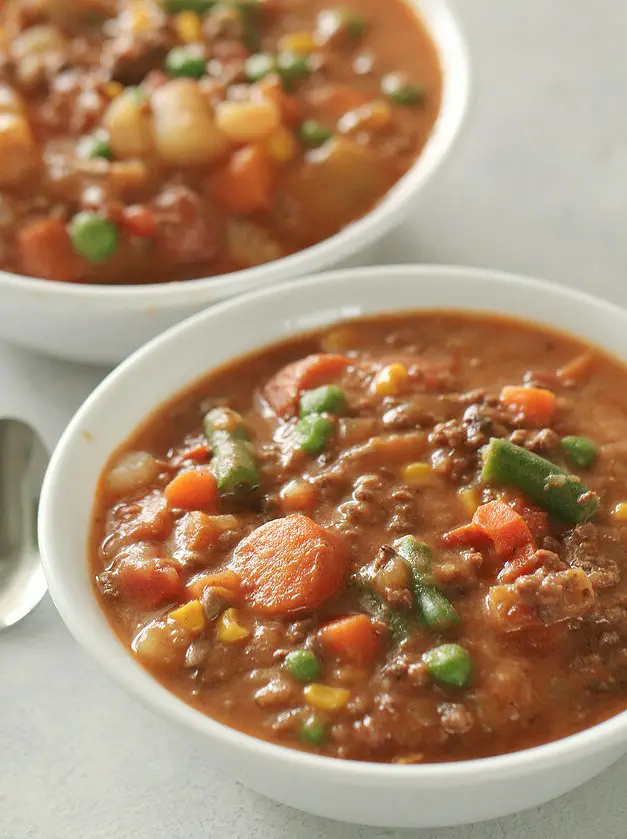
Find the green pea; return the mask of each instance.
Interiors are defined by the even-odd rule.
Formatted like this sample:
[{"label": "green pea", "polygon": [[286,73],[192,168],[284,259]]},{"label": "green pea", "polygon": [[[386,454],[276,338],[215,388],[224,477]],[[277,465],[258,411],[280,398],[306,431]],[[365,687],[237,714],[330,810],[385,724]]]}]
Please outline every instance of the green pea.
[{"label": "green pea", "polygon": [[171,14],[175,14],[186,11],[190,11],[200,15],[204,14],[217,4],[217,0],[159,0],[160,4],[167,13]]},{"label": "green pea", "polygon": [[112,159],[112,151],[109,142],[102,136],[96,134],[85,137],[79,142],[78,151],[82,157],[92,159],[100,158],[108,160]]},{"label": "green pea", "polygon": [[301,723],[299,730],[299,736],[301,741],[305,744],[311,746],[319,746],[323,744],[326,739],[327,733],[327,726],[323,723],[321,719],[314,715],[312,715]]},{"label": "green pea", "polygon": [[470,677],[472,669],[472,663],[469,653],[460,645],[453,643],[447,643],[431,649],[423,655],[423,660],[427,666],[429,672],[433,679],[440,684],[458,687],[465,687]]},{"label": "green pea", "polygon": [[332,132],[323,125],[315,120],[305,120],[300,127],[300,139],[307,148],[316,148],[322,145],[331,138]]},{"label": "green pea", "polygon": [[577,467],[584,468],[590,467],[596,458],[598,450],[597,444],[588,437],[570,435],[565,437],[561,441],[561,446],[564,453],[570,462]]},{"label": "green pea", "polygon": [[307,56],[286,52],[282,52],[277,56],[276,63],[277,70],[285,87],[290,89],[295,81],[306,76],[310,73],[310,64]]},{"label": "green pea", "polygon": [[347,9],[329,9],[320,12],[317,19],[317,29],[325,41],[345,34],[354,39],[359,37],[365,32],[366,24],[364,17],[353,12]]},{"label": "green pea", "polygon": [[339,415],[346,409],[346,395],[343,389],[335,385],[326,385],[315,389],[307,391],[301,396],[300,403],[300,417],[302,418],[310,414],[320,414],[327,413]]},{"label": "green pea", "polygon": [[277,71],[277,61],[274,55],[267,53],[255,53],[246,60],[244,70],[246,77],[249,82],[256,82]]},{"label": "green pea", "polygon": [[315,414],[311,414],[298,421],[295,427],[294,432],[298,447],[310,454],[318,454],[323,450],[327,440],[333,434],[335,427],[333,422],[325,417]]},{"label": "green pea", "polygon": [[381,89],[385,96],[397,104],[404,106],[410,106],[421,102],[424,98],[424,89],[422,86],[409,82],[403,74],[399,73],[393,73],[383,76],[381,83]]},{"label": "green pea", "polygon": [[319,660],[313,652],[303,649],[292,651],[285,659],[285,667],[289,674],[298,681],[304,684],[315,681],[319,678],[321,671],[321,666]]},{"label": "green pea", "polygon": [[172,49],[168,54],[165,61],[165,69],[173,77],[199,78],[205,73],[206,67],[206,60],[199,54],[197,50],[190,46],[180,46]]},{"label": "green pea", "polygon": [[114,224],[95,213],[85,211],[77,214],[72,218],[69,227],[70,240],[74,249],[91,262],[96,263],[104,262],[116,251],[118,242],[118,232]]}]

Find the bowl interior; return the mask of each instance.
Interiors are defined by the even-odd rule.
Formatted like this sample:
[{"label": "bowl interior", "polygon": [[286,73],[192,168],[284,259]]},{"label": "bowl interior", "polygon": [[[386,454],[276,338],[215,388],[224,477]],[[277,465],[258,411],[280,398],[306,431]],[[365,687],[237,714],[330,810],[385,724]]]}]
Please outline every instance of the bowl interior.
[{"label": "bowl interior", "polygon": [[[338,774],[364,772],[365,779],[384,776],[406,779],[418,771],[431,778],[471,771],[472,760],[464,764],[409,768],[369,764],[338,766],[348,762],[316,757],[269,744],[231,730],[195,711],[160,686],[132,659],[110,629],[92,594],[86,555],[91,510],[97,479],[111,451],[124,441],[146,415],[165,400],[221,362],[291,335],[359,315],[417,309],[448,309],[502,313],[539,322],[587,339],[627,360],[627,312],[569,289],[494,272],[461,268],[400,266],[337,272],[251,294],[213,307],[166,332],[121,365],[90,397],[67,428],[53,456],[44,487],[40,509],[40,545],[51,594],[65,622],[76,637],[123,684],[154,707],[194,729],[238,747],[280,755],[282,760],[323,766],[333,763]],[[501,771],[525,761],[525,755],[542,750],[546,758],[563,759],[568,741],[577,742],[597,751],[612,738],[626,737],[627,714],[622,714],[593,729],[528,752],[480,761]]]}]

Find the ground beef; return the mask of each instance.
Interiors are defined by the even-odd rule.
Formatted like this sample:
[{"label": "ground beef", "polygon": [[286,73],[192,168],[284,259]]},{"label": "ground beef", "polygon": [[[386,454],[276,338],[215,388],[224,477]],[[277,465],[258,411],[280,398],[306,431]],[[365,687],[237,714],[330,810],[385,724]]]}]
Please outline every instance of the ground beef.
[{"label": "ground beef", "polygon": [[172,33],[165,27],[132,34],[123,34],[112,40],[106,42],[103,51],[103,64],[111,79],[126,85],[139,85],[154,67],[163,65],[166,55],[175,44],[175,39]]},{"label": "ground beef", "polygon": [[620,568],[627,562],[627,551],[619,539],[611,535],[601,527],[592,523],[587,523],[577,527],[565,537],[564,544],[568,565],[581,568],[588,576],[594,588],[605,588],[617,585],[621,578]]},{"label": "ground beef", "polygon": [[454,735],[464,734],[472,728],[474,720],[471,714],[465,706],[460,703],[442,703],[438,708],[443,729],[449,734]]},{"label": "ground beef", "polygon": [[512,443],[523,447],[537,454],[550,457],[559,451],[560,443],[560,437],[556,432],[549,428],[545,428],[537,431],[521,429],[517,429],[511,433],[509,438]]}]

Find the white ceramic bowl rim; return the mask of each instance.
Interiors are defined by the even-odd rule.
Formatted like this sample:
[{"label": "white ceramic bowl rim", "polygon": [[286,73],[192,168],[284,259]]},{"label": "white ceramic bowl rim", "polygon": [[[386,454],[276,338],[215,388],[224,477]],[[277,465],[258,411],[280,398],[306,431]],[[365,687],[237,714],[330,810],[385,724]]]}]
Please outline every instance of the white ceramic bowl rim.
[{"label": "white ceramic bowl rim", "polygon": [[267,273],[276,282],[298,276],[306,276],[350,256],[360,249],[360,243],[368,243],[376,233],[382,235],[392,229],[420,188],[430,179],[450,150],[460,130],[467,110],[470,90],[470,71],[467,47],[458,23],[446,0],[409,0],[410,5],[415,5],[437,45],[442,64],[443,84],[441,109],[428,142],[412,167],[392,188],[371,212],[334,235],[315,245],[273,262],[228,274],[174,283],[111,286],[103,285],[85,285],[51,281],[0,271],[0,285],[19,292],[29,293],[58,304],[64,301],[117,302],[128,307],[184,306],[205,302],[208,289],[215,295],[233,293]]},{"label": "white ceramic bowl rim", "polygon": [[[330,774],[339,783],[357,780],[367,786],[382,784],[404,788],[411,786],[436,787],[444,781],[461,787],[479,774],[484,781],[530,775],[538,765],[559,767],[617,746],[627,740],[627,711],[581,732],[538,747],[498,756],[450,763],[403,766],[343,760],[315,755],[266,742],[223,725],[183,702],[156,681],[134,661],[108,627],[105,632],[118,647],[121,654],[111,655],[110,643],[103,653],[103,633],[85,634],[82,620],[75,609],[62,577],[62,562],[56,542],[57,522],[65,517],[71,527],[71,518],[62,503],[63,475],[72,456],[74,440],[80,436],[88,419],[111,388],[133,380],[135,366],[147,361],[152,352],[163,344],[173,343],[190,327],[234,312],[238,307],[273,298],[311,285],[322,288],[357,276],[370,279],[411,275],[417,279],[456,277],[470,283],[474,280],[493,282],[496,288],[506,284],[514,291],[530,295],[550,298],[554,304],[573,302],[611,320],[622,320],[627,332],[627,311],[582,292],[557,285],[497,271],[449,266],[379,266],[379,267],[334,272],[257,291],[221,303],[172,328],[152,341],[117,368],[90,396],[68,426],[52,458],[41,499],[39,522],[40,548],[51,595],[63,619],[80,644],[99,660],[112,676],[146,704],[187,727],[215,738],[244,757],[247,752],[322,776]],[[89,609],[100,609],[94,597]]]}]

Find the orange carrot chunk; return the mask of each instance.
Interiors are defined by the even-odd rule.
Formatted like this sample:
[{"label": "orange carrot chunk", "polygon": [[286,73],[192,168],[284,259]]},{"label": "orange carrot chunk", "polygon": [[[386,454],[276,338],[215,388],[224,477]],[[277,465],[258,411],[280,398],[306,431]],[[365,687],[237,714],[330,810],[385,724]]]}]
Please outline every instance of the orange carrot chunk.
[{"label": "orange carrot chunk", "polygon": [[234,152],[226,166],[217,173],[212,182],[211,190],[214,198],[225,212],[242,215],[267,212],[271,209],[274,196],[274,170],[272,161],[265,149],[259,146],[247,146]]},{"label": "orange carrot chunk", "polygon": [[380,647],[380,640],[369,617],[364,614],[355,614],[334,621],[326,625],[319,631],[318,636],[323,650],[341,660],[359,667],[367,666],[374,660]]},{"label": "orange carrot chunk", "polygon": [[559,379],[569,384],[579,384],[590,375],[596,362],[596,357],[590,350],[575,357],[557,370],[557,375]]},{"label": "orange carrot chunk", "polygon": [[515,386],[507,386],[502,389],[500,396],[501,403],[508,408],[522,414],[527,421],[539,426],[547,425],[554,415],[556,404],[555,396],[551,391],[544,388]]},{"label": "orange carrot chunk", "polygon": [[497,555],[503,558],[508,558],[516,549],[529,544],[533,544],[533,538],[528,526],[523,517],[502,501],[497,500],[479,506],[473,516],[473,523],[490,539]]},{"label": "orange carrot chunk", "polygon": [[51,218],[36,222],[24,228],[17,233],[17,248],[21,269],[29,276],[58,281],[74,282],[79,279],[83,268],[83,260],[73,249],[65,225],[58,219]]},{"label": "orange carrot chunk", "polygon": [[275,414],[286,419],[297,414],[299,396],[301,391],[314,388],[329,383],[334,380],[345,370],[349,363],[349,359],[342,355],[327,353],[311,355],[290,364],[280,370],[266,385],[263,391],[264,396],[268,404]]},{"label": "orange carrot chunk", "polygon": [[209,470],[197,468],[185,471],[176,476],[165,488],[165,496],[170,508],[189,510],[201,510],[214,507],[219,497],[217,482],[214,476]]},{"label": "orange carrot chunk", "polygon": [[533,544],[528,544],[517,550],[511,559],[505,563],[497,577],[497,582],[507,584],[513,582],[519,577],[532,573],[538,569],[542,564],[542,555],[537,552]]},{"label": "orange carrot chunk", "polygon": [[340,537],[324,529],[307,516],[298,514],[270,521],[259,527],[239,543],[233,555],[231,567],[240,579],[245,600],[251,608],[259,614],[280,616],[313,611],[337,591],[348,571],[349,557],[345,544]]}]

